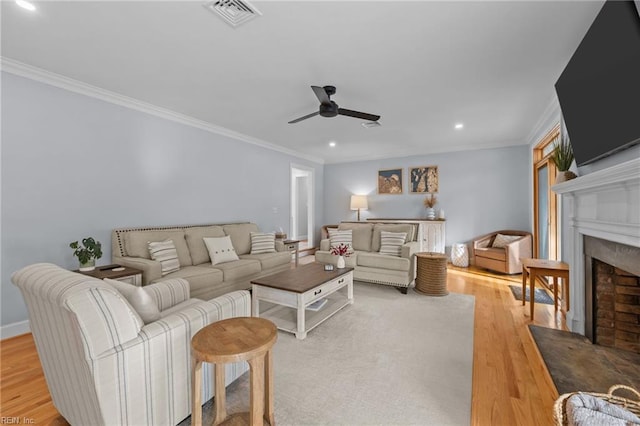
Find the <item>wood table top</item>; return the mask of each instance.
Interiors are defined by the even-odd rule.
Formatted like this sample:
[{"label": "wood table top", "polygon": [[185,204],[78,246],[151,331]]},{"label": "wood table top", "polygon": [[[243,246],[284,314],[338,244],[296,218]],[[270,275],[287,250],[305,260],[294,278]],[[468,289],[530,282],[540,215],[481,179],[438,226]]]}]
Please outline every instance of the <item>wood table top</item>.
[{"label": "wood table top", "polygon": [[[112,265],[100,266],[96,266],[95,270],[89,271],[82,271],[76,270],[72,271],[75,272],[101,279],[107,278],[111,279],[115,279],[132,275],[138,274],[142,274],[144,272],[138,269],[127,267],[116,264],[110,264]],[[125,268],[120,271],[112,271],[116,268]]]},{"label": "wood table top", "polygon": [[256,279],[250,283],[259,285],[297,293],[304,293],[327,282],[353,271],[353,268],[348,267],[342,268],[336,268],[332,271],[325,271],[323,264],[316,262],[300,266],[299,267]]},{"label": "wood table top", "polygon": [[527,258],[521,258],[522,265],[528,268],[532,267],[538,269],[560,270],[569,271],[569,266],[567,263],[559,261],[543,259]]},{"label": "wood table top", "polygon": [[272,322],[263,318],[251,317],[236,317],[215,322],[203,328],[194,335],[191,341],[191,348],[197,358],[202,361],[214,363],[228,363],[248,360],[270,349],[277,339],[277,328]]}]

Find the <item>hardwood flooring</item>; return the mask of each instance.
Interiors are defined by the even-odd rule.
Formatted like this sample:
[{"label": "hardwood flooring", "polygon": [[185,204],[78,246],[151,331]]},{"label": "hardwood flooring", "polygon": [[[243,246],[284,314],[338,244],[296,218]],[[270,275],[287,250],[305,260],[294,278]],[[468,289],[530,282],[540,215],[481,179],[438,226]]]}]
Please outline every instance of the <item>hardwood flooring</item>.
[{"label": "hardwood flooring", "polygon": [[[473,388],[471,421],[473,425],[553,425],[552,408],[558,395],[528,330],[529,318],[529,305],[524,306],[513,298],[508,285],[518,281],[517,277],[502,277],[482,271],[474,275],[473,269],[451,268],[448,273],[448,289],[452,292],[475,295],[476,299],[474,334]],[[1,372],[0,385],[0,417],[19,417],[25,425],[23,418],[31,419],[35,425],[62,425],[67,424],[52,405],[31,334],[0,341]],[[535,304],[535,324],[553,328],[566,329],[564,319],[560,314],[554,315],[553,306]],[[301,264],[313,261],[312,255],[301,259]]]}]

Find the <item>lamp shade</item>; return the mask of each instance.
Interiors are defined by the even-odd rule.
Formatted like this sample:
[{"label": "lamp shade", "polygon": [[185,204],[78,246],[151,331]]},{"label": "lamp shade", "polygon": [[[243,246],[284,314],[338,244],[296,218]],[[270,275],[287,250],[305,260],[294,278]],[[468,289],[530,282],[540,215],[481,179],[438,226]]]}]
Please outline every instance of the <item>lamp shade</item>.
[{"label": "lamp shade", "polygon": [[350,209],[352,210],[356,210],[360,209],[364,210],[368,209],[368,205],[367,198],[365,195],[351,195]]}]

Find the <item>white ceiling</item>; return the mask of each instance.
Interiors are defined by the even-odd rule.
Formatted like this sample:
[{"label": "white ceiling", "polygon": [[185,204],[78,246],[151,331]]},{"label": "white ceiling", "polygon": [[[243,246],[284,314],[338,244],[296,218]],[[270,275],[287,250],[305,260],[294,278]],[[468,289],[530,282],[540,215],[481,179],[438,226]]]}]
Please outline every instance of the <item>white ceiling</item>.
[{"label": "white ceiling", "polygon": [[[403,2],[399,1],[311,2],[252,1],[264,15],[235,29],[201,6],[202,1],[82,2],[35,2],[38,11],[30,13],[10,1],[2,1],[2,56],[223,127],[330,163],[524,144],[554,97],[553,85],[603,4],[599,1],[487,2]],[[318,102],[309,86],[337,85],[335,100],[341,107],[381,115],[381,127],[365,130],[361,120],[346,117],[324,118],[318,116],[291,126],[286,122],[317,110]],[[464,130],[453,129],[456,122],[464,122]],[[334,149],[327,145],[332,139],[338,143]]]}]

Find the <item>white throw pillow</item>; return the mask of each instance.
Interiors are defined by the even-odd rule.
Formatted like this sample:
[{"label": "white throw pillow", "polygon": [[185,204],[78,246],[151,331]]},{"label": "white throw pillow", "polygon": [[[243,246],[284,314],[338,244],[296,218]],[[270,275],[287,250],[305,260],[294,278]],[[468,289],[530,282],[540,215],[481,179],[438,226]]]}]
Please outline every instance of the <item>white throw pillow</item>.
[{"label": "white throw pillow", "polygon": [[123,282],[111,279],[102,280],[116,289],[129,303],[138,314],[145,324],[153,322],[160,319],[160,312],[157,305],[148,293],[141,287],[136,286]]},{"label": "white throw pillow", "polygon": [[522,236],[516,235],[509,235],[497,234],[493,242],[492,247],[495,248],[504,248],[509,244],[521,238],[522,238]]},{"label": "white throw pillow", "polygon": [[351,253],[353,252],[352,234],[352,230],[333,230],[329,229],[330,243],[330,250],[342,244],[346,245],[348,248],[348,252]]},{"label": "white throw pillow", "polygon": [[180,270],[180,265],[176,249],[172,239],[168,239],[161,242],[149,242],[148,247],[151,259],[161,263],[162,275],[163,276],[176,271]]},{"label": "white throw pillow", "polygon": [[407,234],[405,233],[397,233],[393,232],[381,231],[381,245],[379,253],[383,255],[387,255],[399,257],[401,256],[401,251],[402,247],[405,243],[405,241]]},{"label": "white throw pillow", "polygon": [[262,233],[250,232],[251,240],[251,250],[250,254],[272,253],[276,252],[275,247],[275,233]]},{"label": "white throw pillow", "polygon": [[239,259],[232,244],[230,236],[226,236],[224,237],[219,237],[203,238],[208,250],[212,265],[238,260]]}]

